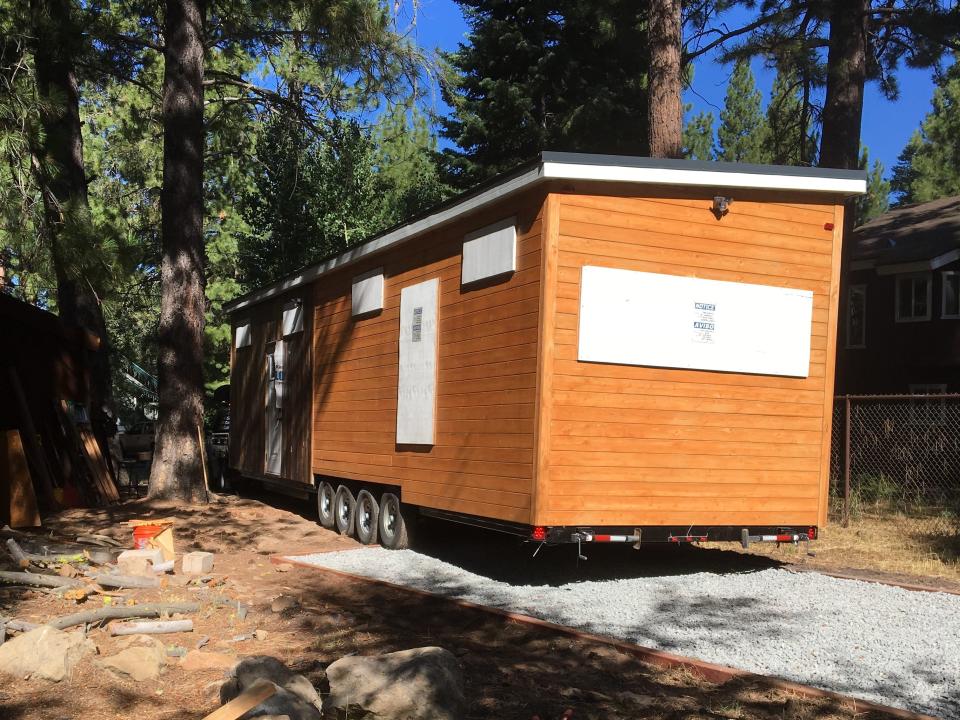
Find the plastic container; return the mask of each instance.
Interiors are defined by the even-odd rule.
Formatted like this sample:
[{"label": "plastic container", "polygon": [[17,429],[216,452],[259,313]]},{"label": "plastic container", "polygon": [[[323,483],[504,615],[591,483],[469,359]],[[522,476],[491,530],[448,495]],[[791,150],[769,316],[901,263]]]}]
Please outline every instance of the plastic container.
[{"label": "plastic container", "polygon": [[150,540],[161,533],[165,528],[158,525],[139,525],[134,527],[133,532],[133,541],[134,549],[148,549],[151,547],[149,541]]}]

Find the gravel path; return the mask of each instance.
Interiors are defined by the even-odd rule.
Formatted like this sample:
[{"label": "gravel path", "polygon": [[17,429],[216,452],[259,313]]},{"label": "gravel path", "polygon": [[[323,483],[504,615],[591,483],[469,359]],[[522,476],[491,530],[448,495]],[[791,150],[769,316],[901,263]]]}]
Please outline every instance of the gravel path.
[{"label": "gravel path", "polygon": [[[568,579],[533,585],[504,582],[413,551],[391,551],[373,548],[297,556],[298,561],[362,575],[529,615],[584,630],[767,675],[773,675],[883,703],[949,718],[960,718],[960,595],[908,591],[893,587],[778,569],[765,569],[753,572],[698,572],[676,575],[659,575],[595,580]],[[629,554],[621,562],[629,564]]]}]

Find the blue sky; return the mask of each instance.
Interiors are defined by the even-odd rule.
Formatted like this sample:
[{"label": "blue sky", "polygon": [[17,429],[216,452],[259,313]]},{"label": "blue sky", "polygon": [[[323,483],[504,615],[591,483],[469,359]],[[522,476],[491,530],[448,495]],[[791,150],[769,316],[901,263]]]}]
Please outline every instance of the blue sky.
[{"label": "blue sky", "polygon": [[[869,149],[871,160],[878,159],[883,163],[887,177],[904,146],[929,109],[934,87],[930,71],[901,68],[898,74],[901,92],[899,100],[894,102],[887,101],[874,84],[867,84],[863,120],[862,141]],[[458,5],[452,0],[421,0],[417,20],[416,36],[423,47],[453,50],[463,38],[468,29]],[[693,105],[693,114],[702,110],[712,111],[716,117],[722,107],[728,78],[732,68],[715,63],[709,56],[699,59],[696,67],[692,86],[685,94],[685,101]],[[773,83],[773,72],[764,68],[762,60],[757,59],[752,64],[759,89],[767,98]],[[736,18],[730,18],[731,25],[736,22]]]}]

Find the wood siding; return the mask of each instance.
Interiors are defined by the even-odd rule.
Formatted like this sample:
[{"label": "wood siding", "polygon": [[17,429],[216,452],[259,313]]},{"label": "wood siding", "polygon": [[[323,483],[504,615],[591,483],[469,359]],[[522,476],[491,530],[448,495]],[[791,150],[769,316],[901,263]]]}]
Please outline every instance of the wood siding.
[{"label": "wood siding", "polygon": [[[842,228],[842,213],[831,200],[805,201],[783,195],[737,192],[729,214],[718,221],[710,211],[713,193],[677,190],[640,197],[557,193],[556,269],[546,271],[555,284],[556,301],[545,324],[553,355],[544,366],[549,433],[541,445],[536,525],[716,525],[824,524],[830,429],[834,346],[836,326],[839,233],[825,228],[826,222]],[[796,378],[578,362],[577,349],[581,267],[589,265],[810,290],[814,293],[809,378]]]},{"label": "wood siding", "polygon": [[[311,354],[312,312],[310,306],[311,290],[303,288],[256,306],[234,317],[231,347],[231,393],[230,466],[245,476],[259,478],[265,476],[265,408],[267,385],[266,352],[281,337],[283,308],[292,298],[300,299],[303,304],[304,330],[282,338],[286,349],[284,399],[282,414],[283,450],[281,462],[281,478],[300,484],[311,484],[310,463]],[[250,322],[253,342],[248,346],[235,349],[236,326]]]},{"label": "wood siding", "polygon": [[[429,507],[518,522],[530,522],[534,459],[534,436],[541,277],[541,208],[543,192],[513,199],[324,277],[313,284],[314,322],[313,436],[312,469],[315,474],[398,486],[404,501]],[[440,278],[436,443],[432,446],[412,447],[396,445],[396,426],[400,289],[433,278]],[[461,253],[464,234],[511,215],[517,215],[517,269],[512,275],[461,288]],[[385,274],[384,309],[371,316],[351,317],[351,285],[354,277],[380,267]]]}]

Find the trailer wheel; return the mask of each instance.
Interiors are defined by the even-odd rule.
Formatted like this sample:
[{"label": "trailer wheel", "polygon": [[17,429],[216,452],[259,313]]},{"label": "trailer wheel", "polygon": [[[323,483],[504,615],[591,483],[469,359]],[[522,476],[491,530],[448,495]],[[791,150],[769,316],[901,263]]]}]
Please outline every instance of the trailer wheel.
[{"label": "trailer wheel", "polygon": [[340,534],[350,536],[354,534],[356,514],[356,501],[351,491],[346,486],[340,485],[337,490],[334,503],[335,521],[336,528]]},{"label": "trailer wheel", "polygon": [[322,527],[332,530],[335,526],[335,506],[336,492],[333,487],[329,482],[324,481],[319,484],[317,493],[319,521]]},{"label": "trailer wheel", "polygon": [[358,540],[364,545],[376,544],[378,533],[379,509],[377,501],[371,493],[364,489],[359,492],[357,496],[355,514],[356,535]]},{"label": "trailer wheel", "polygon": [[384,493],[381,498],[379,512],[379,536],[381,544],[388,549],[407,549],[410,545],[410,530],[413,520],[410,506],[403,505],[394,493]]}]

